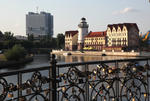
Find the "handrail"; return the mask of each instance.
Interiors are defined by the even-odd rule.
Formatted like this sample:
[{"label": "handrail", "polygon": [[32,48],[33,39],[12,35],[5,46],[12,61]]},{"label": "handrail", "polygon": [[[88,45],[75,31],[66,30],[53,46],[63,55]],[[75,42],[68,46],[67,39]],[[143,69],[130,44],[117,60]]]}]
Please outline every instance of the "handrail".
[{"label": "handrail", "polygon": [[48,66],[44,67],[34,68],[30,69],[20,70],[9,72],[0,73],[0,77],[6,76],[15,75],[19,73],[25,73],[37,71],[44,70],[46,70],[50,68],[50,66]]},{"label": "handrail", "polygon": [[66,63],[58,63],[55,65],[59,67],[59,68],[63,67],[72,66],[82,65],[89,64],[93,64],[106,63],[120,62],[136,61],[140,61],[149,60],[150,58],[150,57],[142,57],[142,58],[128,59],[121,59],[113,60],[109,60],[95,61],[82,62],[78,62]]},{"label": "handrail", "polygon": [[[116,62],[121,62],[136,61],[140,61],[144,60],[142,61],[150,59],[150,57],[142,57],[142,58],[128,59],[124,59],[110,60],[95,61],[82,62],[78,62],[66,63],[57,63],[56,66],[60,68],[62,67],[73,66],[82,65],[89,64],[93,64],[106,63],[110,63],[118,61]],[[14,75],[20,73],[24,73],[36,71],[39,70],[37,71],[41,70],[45,70],[50,68],[50,66],[46,66],[44,67],[34,68],[30,69],[18,70],[10,72],[8,72],[0,73],[0,77],[5,76]]]}]

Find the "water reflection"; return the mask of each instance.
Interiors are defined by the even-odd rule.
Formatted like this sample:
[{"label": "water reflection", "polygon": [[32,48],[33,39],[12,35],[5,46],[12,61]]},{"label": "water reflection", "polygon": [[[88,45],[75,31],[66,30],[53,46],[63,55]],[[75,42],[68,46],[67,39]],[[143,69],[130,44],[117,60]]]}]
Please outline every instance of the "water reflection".
[{"label": "water reflection", "polygon": [[56,57],[58,62],[61,63],[77,62],[81,62],[94,61],[108,60],[123,59],[138,58],[136,57],[132,57],[118,56],[96,56],[82,55],[72,55],[68,56],[58,55]]},{"label": "water reflection", "polygon": [[[76,62],[80,62],[95,61],[108,60],[123,59],[134,58],[138,58],[136,57],[132,57],[116,56],[98,56],[78,55],[65,56],[61,55],[56,55],[57,62],[60,63],[65,63]],[[48,54],[42,54],[38,55],[35,55],[34,57],[34,61],[25,65],[18,66],[14,67],[10,67],[9,69],[0,69],[0,73],[5,72],[19,70],[27,69],[36,68],[47,66],[49,66],[50,65],[49,56]]]}]

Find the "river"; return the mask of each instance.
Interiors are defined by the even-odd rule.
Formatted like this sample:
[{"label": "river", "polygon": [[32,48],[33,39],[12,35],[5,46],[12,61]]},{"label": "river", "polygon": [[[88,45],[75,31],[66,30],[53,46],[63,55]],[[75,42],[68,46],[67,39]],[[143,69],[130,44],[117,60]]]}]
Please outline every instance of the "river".
[{"label": "river", "polygon": [[[131,58],[135,58],[137,57],[132,57],[116,56],[91,56],[83,55],[85,56],[81,55],[72,55],[68,56],[58,55],[56,57],[58,63],[64,63],[75,62],[79,62],[94,61],[107,60],[122,59]],[[21,66],[15,67],[11,67],[8,69],[2,69],[1,68],[0,73],[4,72],[8,72],[18,70],[28,69],[41,67],[48,66],[50,65],[50,61],[49,56],[48,54],[39,54],[34,56],[34,60],[31,62]]]}]

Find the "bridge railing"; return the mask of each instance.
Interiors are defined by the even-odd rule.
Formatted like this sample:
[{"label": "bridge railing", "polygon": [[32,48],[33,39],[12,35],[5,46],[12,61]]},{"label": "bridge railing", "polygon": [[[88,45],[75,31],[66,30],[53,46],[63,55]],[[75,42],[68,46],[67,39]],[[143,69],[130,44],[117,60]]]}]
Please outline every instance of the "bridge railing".
[{"label": "bridge railing", "polygon": [[149,74],[150,68],[148,62],[149,62],[149,58],[141,58],[137,59],[131,59],[117,60],[97,61],[88,62],[76,63],[58,64],[56,65],[57,69],[57,77],[60,81],[57,85],[57,96],[58,101],[149,101],[149,90],[150,92],[149,85],[149,79]]},{"label": "bridge railing", "polygon": [[38,101],[39,98],[39,101],[50,101],[50,93],[52,90],[50,83],[51,83],[52,79],[49,70],[50,72],[50,68],[49,66],[47,67],[37,68],[25,70],[11,72],[3,73],[0,74],[0,101]]},{"label": "bridge railing", "polygon": [[96,61],[86,62],[58,64],[53,54],[51,59],[50,66],[17,71],[4,73],[0,73],[0,101],[149,101],[149,91],[150,91],[149,87],[150,81],[149,83],[150,71],[149,62],[150,58],[129,59],[119,60]]}]

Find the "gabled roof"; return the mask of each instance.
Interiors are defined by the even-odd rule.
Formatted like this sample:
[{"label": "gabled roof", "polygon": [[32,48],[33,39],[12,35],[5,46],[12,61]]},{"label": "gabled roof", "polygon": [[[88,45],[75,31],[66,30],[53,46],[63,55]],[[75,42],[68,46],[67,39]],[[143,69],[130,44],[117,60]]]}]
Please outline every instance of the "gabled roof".
[{"label": "gabled roof", "polygon": [[67,31],[66,30],[65,35],[71,35],[72,37],[77,34],[78,34],[78,31],[76,30],[74,31]]},{"label": "gabled roof", "polygon": [[121,29],[122,31],[123,27],[123,24],[118,24],[118,25]]},{"label": "gabled roof", "polygon": [[106,31],[101,31],[103,32],[88,32],[90,33],[86,36],[84,37],[105,37],[106,35]]},{"label": "gabled roof", "polygon": [[115,27],[116,31],[118,27],[120,27],[122,31],[124,25],[125,26],[126,26],[128,30],[133,27],[134,27],[139,31],[138,27],[136,23],[121,23],[117,24],[110,24],[106,26],[108,27],[112,30],[113,27]]},{"label": "gabled roof", "polygon": [[139,31],[138,27],[136,23],[124,23],[128,30],[129,29],[132,27],[134,27]]}]

